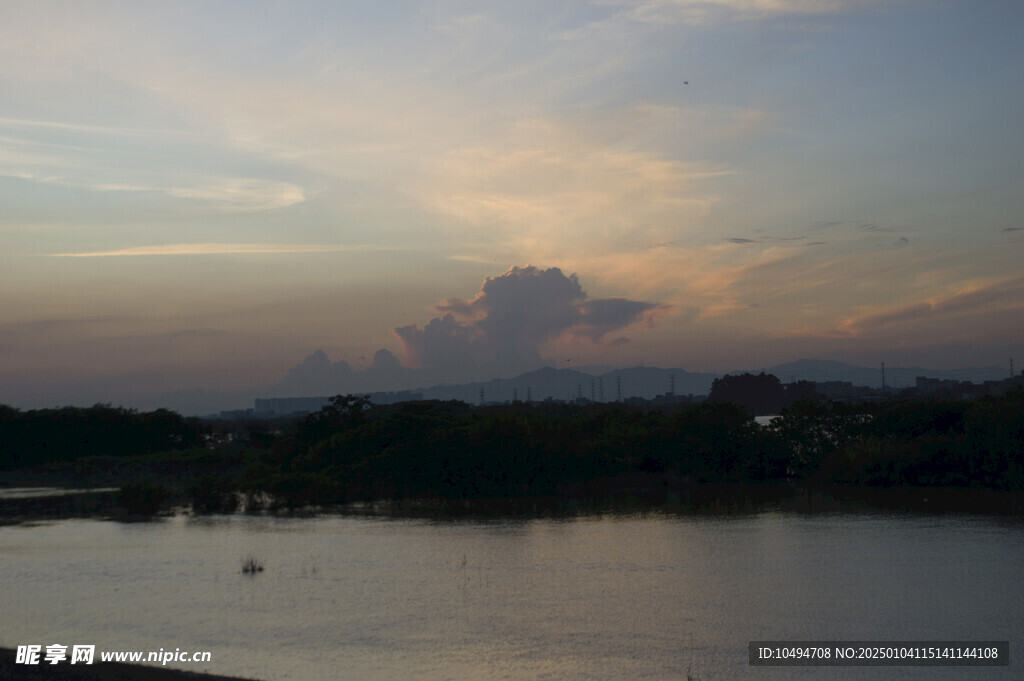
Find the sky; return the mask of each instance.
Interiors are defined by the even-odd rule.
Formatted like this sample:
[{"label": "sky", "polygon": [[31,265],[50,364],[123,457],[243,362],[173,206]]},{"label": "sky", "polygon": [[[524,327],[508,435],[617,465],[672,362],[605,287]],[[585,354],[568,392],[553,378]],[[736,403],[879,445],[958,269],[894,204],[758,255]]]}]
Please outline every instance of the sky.
[{"label": "sky", "polygon": [[330,2],[50,2],[0,3],[0,402],[23,408],[103,402],[154,407],[169,393],[262,394],[309,358],[363,391],[508,376],[544,365],[661,366],[720,372],[812,358],[939,369],[1024,362],[1024,40],[1024,6],[1014,0],[637,0]]}]

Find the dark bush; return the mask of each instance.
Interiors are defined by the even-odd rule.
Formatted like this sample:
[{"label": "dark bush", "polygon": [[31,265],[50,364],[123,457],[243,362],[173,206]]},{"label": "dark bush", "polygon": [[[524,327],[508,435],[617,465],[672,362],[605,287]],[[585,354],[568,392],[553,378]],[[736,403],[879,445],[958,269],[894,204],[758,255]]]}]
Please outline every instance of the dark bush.
[{"label": "dark bush", "polygon": [[147,482],[139,482],[126,485],[121,488],[117,498],[118,505],[124,508],[131,514],[148,516],[157,514],[162,504],[169,496],[169,492],[164,486]]}]

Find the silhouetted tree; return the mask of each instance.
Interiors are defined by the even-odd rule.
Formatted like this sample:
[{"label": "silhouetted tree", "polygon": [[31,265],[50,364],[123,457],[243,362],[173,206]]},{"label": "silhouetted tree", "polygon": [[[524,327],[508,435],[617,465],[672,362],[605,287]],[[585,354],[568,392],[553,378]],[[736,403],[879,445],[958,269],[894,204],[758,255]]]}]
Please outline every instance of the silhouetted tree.
[{"label": "silhouetted tree", "polygon": [[167,410],[144,413],[105,404],[98,404],[88,408],[67,407],[21,412],[12,409],[0,410],[0,464],[5,468],[37,465],[58,460],[70,460],[92,456],[111,456],[122,457],[203,446],[207,428],[196,419],[186,418]]},{"label": "silhouetted tree", "polygon": [[786,394],[778,378],[773,375],[763,373],[756,375],[747,373],[739,375],[728,375],[713,381],[708,400],[712,402],[730,402],[743,406],[756,415],[769,414],[778,414],[786,402]]},{"label": "silhouetted tree", "polygon": [[798,478],[805,477],[820,468],[825,457],[838,449],[848,447],[863,431],[866,417],[844,405],[824,400],[802,400],[783,410],[779,418],[772,420],[771,428],[781,439],[790,452],[789,475]]},{"label": "silhouetted tree", "polygon": [[353,429],[363,424],[366,419],[366,413],[373,405],[368,396],[360,396],[349,394],[332,397],[329,404],[325,406],[319,411],[307,416],[299,423],[295,438],[299,443],[308,446],[327,438],[340,431]]},{"label": "silhouetted tree", "polygon": [[815,383],[804,380],[794,382],[790,383],[785,386],[785,397],[786,407],[799,401],[807,399],[815,399],[819,398]]}]

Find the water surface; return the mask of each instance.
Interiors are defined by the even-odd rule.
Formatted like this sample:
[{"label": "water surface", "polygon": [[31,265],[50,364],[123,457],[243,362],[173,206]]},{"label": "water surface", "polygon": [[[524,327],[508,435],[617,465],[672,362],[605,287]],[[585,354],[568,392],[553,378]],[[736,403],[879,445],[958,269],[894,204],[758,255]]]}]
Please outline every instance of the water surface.
[{"label": "water surface", "polygon": [[[180,668],[264,679],[685,679],[688,670],[704,679],[1021,679],[1020,668],[750,668],[746,661],[750,640],[1011,640],[1011,658],[1024,649],[1024,526],[1016,520],[966,515],[837,514],[815,515],[767,512],[741,515],[602,515],[568,519],[420,520],[333,516],[290,518],[248,516],[176,517],[141,524],[81,519],[0,528],[0,645],[92,643],[107,650],[210,650],[213,662]],[[265,565],[254,577],[241,572],[242,561],[251,556]]]}]

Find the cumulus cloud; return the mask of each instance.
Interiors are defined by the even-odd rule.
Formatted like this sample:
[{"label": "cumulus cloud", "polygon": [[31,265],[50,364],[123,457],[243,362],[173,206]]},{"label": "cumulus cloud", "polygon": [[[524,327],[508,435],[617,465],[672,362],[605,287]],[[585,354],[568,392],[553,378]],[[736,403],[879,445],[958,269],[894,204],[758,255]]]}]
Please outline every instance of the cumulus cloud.
[{"label": "cumulus cloud", "polygon": [[439,315],[423,326],[409,325],[393,329],[402,346],[403,362],[387,349],[377,350],[370,365],[358,369],[343,361],[332,362],[323,350],[314,351],[268,391],[278,397],[321,395],[411,389],[436,383],[482,380],[536,369],[546,363],[542,354],[545,343],[552,341],[580,342],[615,347],[630,343],[630,338],[621,332],[638,323],[653,325],[657,318],[668,310],[667,306],[622,298],[589,298],[575,275],[565,275],[559,268],[513,267],[499,276],[487,277],[473,299],[449,298],[434,306]]},{"label": "cumulus cloud", "polygon": [[360,370],[353,369],[345,360],[332,362],[323,350],[317,350],[309,355],[299,364],[291,368],[286,376],[271,388],[269,393],[277,397],[328,396],[345,393],[397,390],[420,378],[418,373],[402,367],[397,357],[387,349],[380,349],[375,353],[372,364]]},{"label": "cumulus cloud", "polygon": [[393,331],[402,343],[405,364],[431,371],[450,371],[463,376],[474,370],[501,373],[531,369],[542,363],[541,345],[554,339],[579,340],[600,343],[606,335],[643,321],[651,324],[663,306],[620,298],[589,299],[575,275],[566,276],[559,268],[542,269],[532,266],[511,268],[499,276],[486,278],[478,294],[470,300],[456,298],[444,300],[435,309],[443,315],[433,319],[422,328],[416,325],[398,327]]},{"label": "cumulus cloud", "polygon": [[318,350],[305,358],[303,362],[291,368],[288,373],[274,388],[274,395],[280,397],[319,395],[332,395],[340,392],[339,387],[350,385],[354,373],[346,361],[331,362],[324,350]]}]

